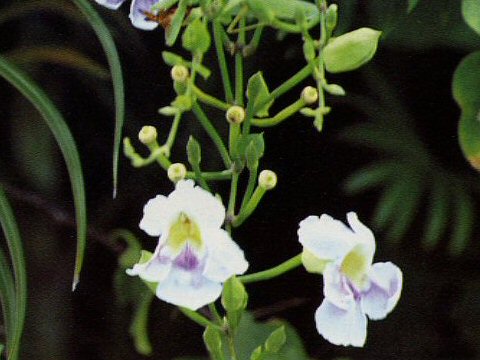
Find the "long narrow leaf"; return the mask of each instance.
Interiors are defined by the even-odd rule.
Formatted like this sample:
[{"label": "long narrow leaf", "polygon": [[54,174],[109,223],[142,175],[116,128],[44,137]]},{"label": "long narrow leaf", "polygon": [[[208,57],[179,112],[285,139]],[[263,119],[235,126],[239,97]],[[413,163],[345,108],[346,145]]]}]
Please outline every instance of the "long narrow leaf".
[{"label": "long narrow leaf", "polygon": [[390,179],[397,176],[399,169],[398,161],[383,161],[381,162],[376,162],[359,170],[354,173],[345,181],[344,186],[345,191],[351,195],[353,195],[361,193],[383,184]]},{"label": "long narrow leaf", "polygon": [[474,205],[471,197],[461,185],[455,186],[455,222],[454,224],[452,238],[449,244],[449,250],[452,255],[460,255],[465,249],[469,241],[473,231],[475,210],[474,209]]},{"label": "long narrow leaf", "polygon": [[0,55],[0,75],[18,89],[35,107],[40,113],[46,122],[53,134],[60,148],[66,163],[71,183],[75,206],[77,227],[77,245],[74,275],[72,287],[73,290],[78,282],[82,266],[86,242],[87,219],[84,181],[79,154],[73,137],[61,114],[41,88],[22,71]]},{"label": "long narrow leaf", "polygon": [[450,193],[448,192],[448,188],[441,177],[437,177],[436,181],[432,181],[429,205],[429,210],[425,228],[425,233],[423,241],[424,248],[430,249],[437,245],[441,235],[444,233],[448,224],[449,210],[449,203]]},{"label": "long narrow leaf", "polygon": [[113,161],[113,198],[116,194],[118,181],[118,165],[121,139],[125,113],[125,94],[122,71],[119,55],[111,34],[104,22],[95,10],[91,5],[88,0],[72,0],[85,16],[95,32],[104,50],[110,68],[113,85],[115,104],[115,125],[114,138]]},{"label": "long narrow leaf", "polygon": [[[13,212],[4,193],[0,186],[0,221],[9,250],[12,262],[15,280],[15,290],[14,333],[11,339],[11,343],[8,349],[8,360],[16,360],[18,357],[26,310],[27,288],[27,282],[25,264],[23,249],[19,231],[15,219]],[[4,294],[11,297],[10,289]],[[7,279],[7,282],[12,280]],[[11,302],[8,306],[11,306]]]},{"label": "long narrow leaf", "polygon": [[10,348],[13,341],[13,336],[15,332],[15,318],[16,314],[15,307],[16,307],[15,300],[15,286],[13,277],[8,260],[3,250],[0,247],[0,300],[2,307],[2,311],[4,320],[4,324],[8,348]]}]

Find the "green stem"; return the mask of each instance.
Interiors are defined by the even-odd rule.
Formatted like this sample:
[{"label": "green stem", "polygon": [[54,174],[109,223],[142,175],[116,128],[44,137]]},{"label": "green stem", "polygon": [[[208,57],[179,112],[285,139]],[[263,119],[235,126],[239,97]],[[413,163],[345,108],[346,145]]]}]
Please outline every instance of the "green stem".
[{"label": "green stem", "polygon": [[301,265],[302,265],[302,254],[299,254],[294,257],[270,269],[259,272],[238,277],[239,280],[244,283],[249,283],[267,280],[277,277],[282,274],[292,270]]},{"label": "green stem", "polygon": [[[243,59],[243,55],[241,51],[237,51],[235,54],[235,104],[243,107],[244,103],[244,98],[243,100],[244,92],[244,82]],[[245,44],[245,30],[241,28],[245,26],[245,18],[243,17],[240,21],[240,27],[241,27],[237,40],[237,44],[241,49]]]},{"label": "green stem", "polygon": [[[323,56],[323,49],[327,43],[328,39],[328,35],[326,29],[326,18],[325,14],[327,7],[326,0],[316,0],[318,8],[319,6],[320,16],[320,29],[321,33],[320,44],[320,54],[318,58],[317,72],[315,75],[317,84],[318,96],[318,105],[319,109],[324,109],[326,104],[324,91],[323,86],[326,80],[325,77],[324,61]],[[322,131],[323,126],[324,115],[320,110],[315,118],[314,124],[319,131]]]},{"label": "green stem", "polygon": [[238,360],[239,358],[236,352],[235,344],[234,341],[234,337],[232,333],[230,332],[227,334],[228,338],[229,347],[231,358],[233,360]]},{"label": "green stem", "polygon": [[254,108],[253,113],[257,112],[268,103],[284,94],[307,78],[312,73],[311,68],[308,64],[300,70],[295,74],[284,82],[279,86],[271,92],[270,96],[269,96],[263,101],[257,104]]},{"label": "green stem", "polygon": [[264,26],[258,26],[257,28],[256,26],[253,36],[247,46],[246,44],[245,50],[243,54],[245,56],[249,56],[253,54],[256,50],[257,49],[263,32]]},{"label": "green stem", "polygon": [[226,102],[229,103],[233,103],[234,99],[230,77],[228,69],[228,65],[226,60],[223,42],[222,35],[224,31],[222,25],[218,20],[213,20],[213,34],[217,57],[220,69]]},{"label": "green stem", "polygon": [[[227,170],[219,171],[205,172],[201,172],[201,175],[204,179],[208,181],[217,180],[230,180],[232,176],[232,171],[233,170],[229,169]],[[190,172],[187,172],[186,177],[188,179],[195,179],[195,174],[196,173],[188,171]]]},{"label": "green stem", "polygon": [[220,100],[215,97],[204,92],[200,89],[194,85],[192,85],[193,90],[195,95],[196,95],[197,99],[206,104],[224,111],[228,110],[231,106],[231,105]]},{"label": "green stem", "polygon": [[168,169],[172,163],[171,162],[167,157],[163,154],[165,150],[161,147],[155,142],[155,143],[147,145],[151,153],[150,154],[148,158],[144,159],[145,161],[143,164],[143,166],[147,165],[155,161],[165,170],[169,170]]},{"label": "green stem", "polygon": [[259,186],[258,185],[253,194],[244,208],[242,208],[238,216],[232,221],[232,225],[235,227],[239,226],[251,215],[258,205],[266,191],[265,189]]},{"label": "green stem", "polygon": [[193,321],[200,325],[204,327],[210,326],[220,331],[224,331],[222,327],[216,324],[215,324],[197,312],[191,310],[184,307],[179,306],[178,308],[182,313]]},{"label": "green stem", "polygon": [[194,171],[195,176],[195,180],[199,183],[202,188],[210,192],[211,192],[211,190],[208,184],[202,174],[199,164],[193,163],[195,164],[191,164]]},{"label": "green stem", "polygon": [[[256,182],[257,182],[258,166],[248,170],[250,171],[249,175],[249,178],[247,187],[242,201],[241,208],[242,209],[244,208],[250,199],[252,195],[255,188]],[[241,209],[240,212],[242,211]]]},{"label": "green stem", "polygon": [[233,158],[234,153],[236,149],[236,144],[238,140],[238,138],[240,134],[240,125],[238,124],[232,124],[232,122],[229,126],[229,148],[230,154]]},{"label": "green stem", "polygon": [[254,119],[251,120],[251,124],[258,127],[271,127],[276,125],[282,122],[292,116],[306,105],[305,101],[301,98],[296,101],[279,112],[274,116],[270,118]]},{"label": "green stem", "polygon": [[175,116],[172,123],[170,131],[168,137],[164,146],[166,146],[169,151],[172,148],[175,141],[176,135],[178,131],[180,121],[182,116],[182,112],[178,112]]},{"label": "green stem", "polygon": [[225,165],[228,170],[231,167],[232,163],[227,149],[220,136],[207,117],[201,108],[197,103],[193,103],[192,110],[201,124],[216,146],[219,151]]},{"label": "green stem", "polygon": [[[230,219],[234,218],[236,201],[237,192],[238,186],[239,174],[238,172],[234,170],[232,174],[230,193],[228,206],[227,211],[227,218]],[[231,230],[230,222],[228,222],[228,226],[229,225],[227,229],[230,234]]]}]

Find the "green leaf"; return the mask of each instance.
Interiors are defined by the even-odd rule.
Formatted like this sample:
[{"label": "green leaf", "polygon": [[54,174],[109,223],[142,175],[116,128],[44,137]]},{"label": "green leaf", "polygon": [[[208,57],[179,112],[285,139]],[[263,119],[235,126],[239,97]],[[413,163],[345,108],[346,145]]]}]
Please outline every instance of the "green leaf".
[{"label": "green leaf", "polygon": [[361,169],[352,174],[344,183],[344,188],[347,193],[354,195],[368,190],[372,188],[384,184],[388,180],[398,174],[398,163],[395,161],[387,161],[383,162],[376,162],[371,165]]},{"label": "green leaf", "polygon": [[254,115],[260,117],[264,117],[268,116],[268,111],[270,107],[273,103],[273,100],[269,102],[265,105],[262,108],[258,109],[258,105],[263,103],[270,95],[268,87],[264,79],[261,70],[250,77],[248,81],[247,90],[247,97],[249,100],[248,108],[255,111]]},{"label": "green leaf", "polygon": [[460,185],[455,188],[455,220],[453,230],[452,238],[449,244],[449,250],[452,255],[456,256],[461,254],[465,249],[472,235],[473,227],[475,218],[474,204],[470,195]]},{"label": "green leaf", "polygon": [[88,0],[72,0],[89,22],[97,36],[101,44],[109,64],[113,85],[115,105],[115,123],[113,153],[113,197],[116,197],[118,181],[118,165],[122,135],[122,131],[125,115],[125,92],[121,65],[118,53],[112,35],[103,21]]},{"label": "green leaf", "polygon": [[423,245],[428,249],[430,249],[437,245],[441,235],[444,233],[449,221],[449,199],[450,195],[447,187],[443,179],[439,178],[432,182],[431,188],[431,192],[429,196],[429,209],[425,226],[425,233],[423,241]]},{"label": "green leaf", "polygon": [[420,0],[408,0],[408,8],[407,12],[409,13],[413,11],[416,7],[418,4]]},{"label": "green leaf", "polygon": [[193,166],[197,166],[200,164],[201,160],[201,149],[199,144],[197,140],[192,136],[190,136],[187,145],[187,154],[189,163]]},{"label": "green leaf", "polygon": [[248,299],[248,295],[242,282],[234,276],[232,276],[224,283],[221,300],[223,307],[228,311],[237,311],[245,309],[247,304]]},{"label": "green leaf", "polygon": [[165,32],[165,41],[168,46],[173,46],[180,32],[187,11],[187,7],[188,1],[186,0],[180,0],[176,11],[171,24],[169,28]]},{"label": "green leaf", "polygon": [[137,237],[133,233],[128,230],[124,229],[118,229],[112,232],[111,237],[114,240],[118,240],[120,239],[126,241],[127,247],[120,256],[118,260],[120,266],[123,270],[130,268],[139,261],[139,257],[142,250],[141,245]]},{"label": "green leaf", "polygon": [[376,207],[373,222],[376,227],[383,230],[394,217],[396,213],[396,209],[400,204],[404,200],[405,194],[409,194],[410,184],[407,177],[402,176],[394,182],[386,186],[381,198],[379,200]]},{"label": "green leaf", "polygon": [[203,54],[207,52],[210,47],[211,43],[211,38],[208,30],[205,24],[199,17],[192,22],[188,25],[182,36],[182,46],[187,50],[195,54]]},{"label": "green leaf", "polygon": [[462,0],[462,14],[465,21],[476,33],[480,35],[480,2],[477,0]]},{"label": "green leaf", "polygon": [[[15,333],[16,317],[16,300],[14,279],[10,270],[10,265],[3,250],[0,247],[0,269],[3,271],[0,271],[0,300],[2,308],[4,330],[6,337],[6,341],[9,348],[12,346]],[[0,216],[2,216],[1,212]]]},{"label": "green leaf", "polygon": [[302,340],[293,327],[284,321],[274,320],[267,323],[262,323],[256,322],[250,313],[245,312],[235,334],[235,344],[239,359],[243,360],[250,359],[251,355],[259,345],[264,344],[273,331],[278,329],[281,325],[285,327],[286,341],[283,347],[275,354],[264,353],[261,360],[308,360],[310,359],[303,345]]},{"label": "green leaf", "polygon": [[152,346],[149,338],[148,331],[148,322],[150,311],[150,307],[152,302],[154,298],[154,293],[150,291],[143,291],[143,297],[140,301],[135,307],[134,316],[129,329],[130,334],[134,340],[135,347],[138,353],[146,356],[151,355],[152,351]]},{"label": "green leaf", "polygon": [[[419,209],[420,201],[422,197],[424,188],[424,181],[413,174],[411,176],[404,179],[404,180],[408,185],[408,192],[403,194],[401,200],[397,201],[397,206],[395,211],[398,215],[395,220],[391,222],[389,231],[387,236],[393,240],[398,241],[404,235],[418,213]],[[408,197],[404,195],[408,193]]]},{"label": "green leaf", "polygon": [[203,334],[203,339],[208,351],[211,355],[213,360],[223,360],[224,358],[223,354],[222,337],[220,332],[216,329],[211,326],[207,326]]},{"label": "green leaf", "polygon": [[243,136],[237,141],[236,147],[234,155],[235,160],[239,161],[243,164],[246,160],[248,168],[252,168],[258,165],[258,161],[263,157],[264,153],[265,145],[264,140],[263,133],[256,133]]},{"label": "green leaf", "polygon": [[280,326],[280,327],[272,332],[265,342],[265,349],[267,352],[274,353],[278,353],[280,350],[284,345],[286,341],[286,339],[285,326]]},{"label": "green leaf", "polygon": [[[4,313],[4,316],[10,318],[6,323],[10,328],[14,335],[7,335],[7,339],[10,339],[7,359],[14,360],[18,359],[25,318],[27,297],[27,283],[26,270],[22,242],[13,212],[1,186],[0,187],[0,222],[8,247],[13,267],[15,286],[14,308],[12,308],[12,280],[11,275],[6,274],[1,277],[1,281],[5,287],[2,286],[2,304],[3,308],[14,312],[8,315]],[[3,264],[8,263],[2,251],[1,255]],[[1,271],[8,271],[9,266],[1,268]],[[2,73],[2,63],[0,58],[0,73]]]},{"label": "green leaf", "polygon": [[77,226],[77,246],[74,275],[72,286],[73,290],[78,282],[82,267],[86,241],[87,220],[86,209],[85,190],[83,176],[79,154],[72,135],[61,114],[40,87],[34,82],[24,73],[14,65],[0,56],[0,75],[13,85],[31,102],[40,113],[46,122],[53,134],[59,146],[65,160],[71,183],[75,206]]},{"label": "green leaf", "polygon": [[480,51],[468,55],[463,59],[455,71],[453,80],[452,89],[454,98],[459,105],[462,111],[458,127],[458,133],[460,145],[465,157],[475,169],[480,170],[480,95],[478,90],[480,87],[480,74],[478,70],[480,67]]},{"label": "green leaf", "polygon": [[360,28],[337,37],[330,40],[323,50],[323,57],[326,70],[332,73],[339,73],[354,70],[365,64],[372,59],[376,51],[381,32],[370,28]]}]

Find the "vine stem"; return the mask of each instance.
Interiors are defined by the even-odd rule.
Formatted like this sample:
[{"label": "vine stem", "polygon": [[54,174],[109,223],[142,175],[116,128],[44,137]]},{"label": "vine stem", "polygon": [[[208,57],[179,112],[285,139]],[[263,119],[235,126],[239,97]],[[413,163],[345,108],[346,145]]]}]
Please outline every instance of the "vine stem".
[{"label": "vine stem", "polygon": [[225,99],[227,103],[233,103],[234,99],[230,77],[228,69],[228,65],[226,59],[225,54],[222,37],[222,33],[224,32],[223,28],[221,24],[218,20],[213,20],[213,32],[214,42],[216,50],[223,86],[224,87]]},{"label": "vine stem", "polygon": [[251,283],[261,281],[269,280],[285,273],[294,269],[302,264],[302,254],[300,253],[294,257],[270,269],[259,272],[237,277],[243,283]]},{"label": "vine stem", "polygon": [[178,306],[179,310],[186,316],[196,323],[204,327],[210,326],[220,331],[224,331],[222,327],[216,324],[215,324],[205,317],[197,312],[184,307]]}]

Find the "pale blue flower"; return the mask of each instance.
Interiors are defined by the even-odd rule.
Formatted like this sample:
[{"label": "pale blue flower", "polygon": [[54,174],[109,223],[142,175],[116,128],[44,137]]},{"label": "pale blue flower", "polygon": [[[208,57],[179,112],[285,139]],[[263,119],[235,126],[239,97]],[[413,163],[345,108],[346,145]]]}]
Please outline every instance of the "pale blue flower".
[{"label": "pale blue flower", "polygon": [[[146,14],[156,14],[159,10],[155,10],[159,4],[166,0],[133,0],[131,4],[129,17],[133,25],[138,28],[144,30],[152,30],[156,28],[159,24],[157,22],[150,20]],[[118,9],[126,0],[94,0],[98,3],[110,9]],[[157,5],[155,9],[153,5]]]},{"label": "pale blue flower", "polygon": [[379,320],[384,318],[393,310],[399,299],[402,287],[402,273],[398,267],[390,262],[372,264],[375,248],[375,240],[371,231],[357,219],[357,215],[351,211],[347,216],[350,227],[324,213],[321,217],[311,216],[302,221],[298,230],[299,240],[304,247],[303,258],[305,267],[310,271],[323,273],[324,281],[324,286],[323,290],[325,298],[315,314],[315,319],[317,330],[325,339],[334,344],[346,346],[350,345],[360,347],[365,343],[367,331],[367,317],[372,320]]},{"label": "pale blue flower", "polygon": [[192,180],[181,180],[176,185],[176,189],[167,197],[160,195],[150,200],[144,207],[144,214],[139,227],[152,236],[160,236],[158,244],[152,257],[146,262],[137,264],[126,272],[130,275],[137,275],[147,282],[158,283],[155,296],[167,302],[194,310],[215,301],[220,295],[222,290],[222,283],[232,276],[242,274],[247,270],[248,264],[242,251],[226,231],[221,228],[225,219],[225,208],[219,199],[194,184]]}]

